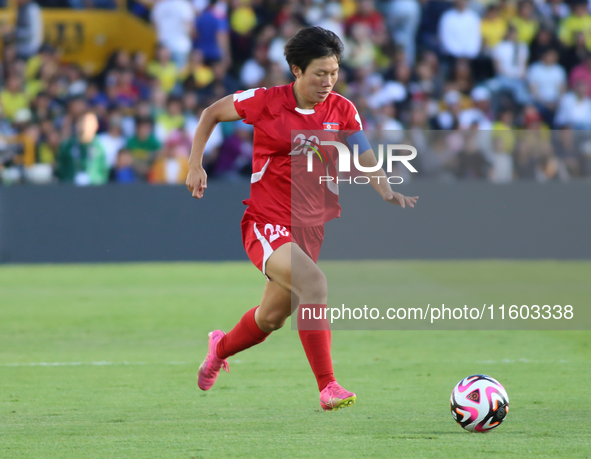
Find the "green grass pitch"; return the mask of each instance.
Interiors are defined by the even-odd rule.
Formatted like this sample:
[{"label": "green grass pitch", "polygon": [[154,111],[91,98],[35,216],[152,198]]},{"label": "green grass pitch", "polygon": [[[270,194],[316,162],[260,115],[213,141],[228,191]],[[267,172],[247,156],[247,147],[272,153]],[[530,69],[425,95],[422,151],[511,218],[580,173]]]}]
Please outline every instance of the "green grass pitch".
[{"label": "green grass pitch", "polygon": [[[336,375],[343,386],[358,393],[354,407],[328,414],[320,411],[316,386],[298,337],[289,325],[269,337],[267,341],[230,359],[231,374],[222,373],[213,389],[205,393],[196,388],[196,372],[206,352],[207,332],[217,327],[228,331],[247,309],[259,303],[265,278],[249,263],[159,263],[118,265],[0,266],[0,458],[86,458],[357,457],[486,457],[512,458],[529,457],[591,457],[591,331],[334,331],[333,356]],[[391,281],[397,303],[413,303],[417,291],[440,289],[448,300],[483,299],[504,284],[523,302],[529,293],[589,307],[591,262],[397,261],[389,267],[402,274]],[[496,431],[486,434],[468,434],[453,421],[449,412],[449,392],[462,377],[483,372],[499,379],[509,392],[511,407],[507,420]]]}]

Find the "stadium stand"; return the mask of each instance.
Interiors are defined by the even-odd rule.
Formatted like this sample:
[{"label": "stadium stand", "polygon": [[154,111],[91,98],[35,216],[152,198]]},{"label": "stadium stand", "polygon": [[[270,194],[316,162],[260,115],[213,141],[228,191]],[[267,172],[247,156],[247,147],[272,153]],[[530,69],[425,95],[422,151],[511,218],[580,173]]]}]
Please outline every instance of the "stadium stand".
[{"label": "stadium stand", "polygon": [[[336,90],[353,101],[359,109],[365,130],[396,130],[419,147],[417,180],[486,180],[501,183],[522,179],[542,181],[581,179],[591,176],[591,18],[587,2],[551,0],[448,1],[430,0],[353,1],[175,0],[116,2],[105,0],[41,1],[40,8],[31,0],[11,0],[0,9],[2,41],[0,72],[0,182],[6,184],[73,182],[81,185],[114,182],[183,183],[192,134],[203,109],[216,100],[239,89],[290,83],[291,77],[283,56],[283,44],[302,27],[319,25],[334,31],[343,41],[346,49]],[[232,180],[247,179],[251,171],[252,129],[240,122],[220,124],[206,148],[206,166],[210,176]],[[491,133],[482,143],[473,131]]]}]

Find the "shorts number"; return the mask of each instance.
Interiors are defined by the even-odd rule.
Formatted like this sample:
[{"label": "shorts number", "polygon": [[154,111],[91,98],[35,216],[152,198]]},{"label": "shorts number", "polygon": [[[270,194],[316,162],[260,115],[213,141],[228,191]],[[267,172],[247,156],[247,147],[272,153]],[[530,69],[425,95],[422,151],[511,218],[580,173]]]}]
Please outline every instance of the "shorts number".
[{"label": "shorts number", "polygon": [[290,234],[289,233],[286,229],[286,227],[282,227],[276,224],[274,228],[272,224],[269,223],[265,225],[264,230],[265,235],[269,234],[270,232],[269,238],[269,242],[273,242],[274,241],[281,236],[287,236]]}]

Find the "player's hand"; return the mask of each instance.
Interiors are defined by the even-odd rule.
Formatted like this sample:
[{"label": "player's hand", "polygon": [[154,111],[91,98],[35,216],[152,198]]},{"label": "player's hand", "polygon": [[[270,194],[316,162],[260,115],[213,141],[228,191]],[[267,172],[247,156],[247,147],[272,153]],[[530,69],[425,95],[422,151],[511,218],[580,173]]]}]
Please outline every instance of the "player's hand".
[{"label": "player's hand", "polygon": [[404,209],[407,205],[413,209],[419,197],[417,196],[409,197],[397,192],[388,192],[383,197],[384,200],[393,204],[399,205]]},{"label": "player's hand", "polygon": [[191,193],[194,198],[201,199],[203,196],[204,191],[207,187],[207,175],[205,171],[202,167],[197,168],[191,168],[188,173],[186,181],[186,185],[188,189]]}]

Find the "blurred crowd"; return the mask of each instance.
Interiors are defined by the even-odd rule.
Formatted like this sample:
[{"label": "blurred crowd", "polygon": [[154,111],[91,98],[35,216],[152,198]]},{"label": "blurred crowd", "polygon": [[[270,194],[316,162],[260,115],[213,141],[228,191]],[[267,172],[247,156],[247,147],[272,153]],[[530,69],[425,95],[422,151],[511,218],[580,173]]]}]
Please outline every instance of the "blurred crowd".
[{"label": "blurred crowd", "polygon": [[[451,180],[478,179],[502,183],[519,179],[566,180],[591,176],[591,17],[588,2],[552,0],[441,1],[415,0],[268,1],[264,0],[145,0],[129,2],[130,10],[154,24],[159,44],[153,56],[117,51],[99,75],[89,75],[80,66],[62,61],[59,50],[41,43],[39,9],[31,0],[20,0],[16,27],[3,31],[3,51],[0,72],[0,180],[3,184],[69,182],[81,185],[114,182],[183,183],[187,172],[192,136],[202,111],[211,103],[240,89],[286,84],[293,80],[283,55],[284,44],[303,26],[316,25],[334,31],[346,45],[336,90],[356,103],[366,131],[400,133],[391,137],[411,143],[420,151],[414,163],[419,173],[406,178]],[[239,122],[218,124],[205,149],[204,164],[210,176],[232,179],[246,178],[251,174],[252,126]]]}]

